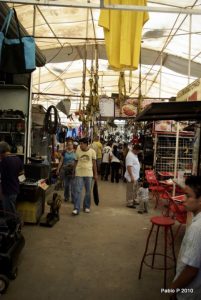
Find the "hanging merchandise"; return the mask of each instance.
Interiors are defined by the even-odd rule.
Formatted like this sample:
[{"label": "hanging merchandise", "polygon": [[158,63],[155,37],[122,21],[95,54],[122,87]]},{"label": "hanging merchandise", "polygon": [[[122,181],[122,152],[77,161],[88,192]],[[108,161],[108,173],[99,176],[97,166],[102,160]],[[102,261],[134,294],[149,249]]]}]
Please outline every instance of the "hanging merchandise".
[{"label": "hanging merchandise", "polygon": [[69,115],[70,111],[71,104],[71,100],[69,99],[64,99],[60,101],[56,106],[56,108],[62,112],[67,116]]},{"label": "hanging merchandise", "polygon": [[81,124],[78,129],[78,136],[80,139],[83,135],[83,128]]},{"label": "hanging merchandise", "polygon": [[59,120],[58,112],[55,106],[52,105],[48,107],[45,117],[44,122],[44,127],[46,132],[50,134],[56,134],[57,129],[58,125],[58,118]]},{"label": "hanging merchandise", "polygon": [[118,85],[119,90],[118,101],[119,106],[120,110],[120,116],[122,116],[123,110],[122,112],[123,108],[123,104],[125,100],[126,96],[126,89],[125,76],[124,72],[120,72],[119,80]]},{"label": "hanging merchandise", "polygon": [[[35,43],[34,38],[30,36],[22,37],[21,35],[19,23],[15,9],[10,9],[8,14],[1,29],[0,36],[0,70],[6,73],[17,74],[29,73],[33,72],[36,68],[35,47]],[[17,28],[18,36],[11,39],[6,37],[11,20],[14,14],[15,24]]]},{"label": "hanging merchandise", "polygon": [[[112,68],[119,69],[126,69],[130,68],[134,70],[138,68],[140,51],[141,43],[141,38],[142,28],[144,24],[148,21],[149,17],[147,12],[139,12],[120,10],[102,10],[99,19],[99,26],[103,27],[104,31],[106,50],[109,64]],[[119,4],[145,6],[148,2],[145,0],[105,0],[104,4],[107,5]]]}]

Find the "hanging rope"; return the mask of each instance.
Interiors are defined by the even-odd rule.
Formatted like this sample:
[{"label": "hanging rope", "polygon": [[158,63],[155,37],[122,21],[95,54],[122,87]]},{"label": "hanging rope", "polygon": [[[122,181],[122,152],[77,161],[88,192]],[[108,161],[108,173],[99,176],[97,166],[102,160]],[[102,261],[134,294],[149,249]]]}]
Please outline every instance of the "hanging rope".
[{"label": "hanging rope", "polygon": [[117,104],[119,105],[120,111],[120,117],[122,114],[122,106],[126,97],[126,91],[125,76],[124,72],[120,72],[118,85],[119,91],[118,103]]}]

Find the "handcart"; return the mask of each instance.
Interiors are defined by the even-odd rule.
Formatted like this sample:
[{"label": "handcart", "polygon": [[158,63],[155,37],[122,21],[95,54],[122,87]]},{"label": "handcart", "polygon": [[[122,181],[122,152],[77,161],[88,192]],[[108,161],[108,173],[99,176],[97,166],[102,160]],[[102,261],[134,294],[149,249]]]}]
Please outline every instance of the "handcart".
[{"label": "handcart", "polygon": [[9,285],[9,281],[15,279],[17,275],[17,265],[18,257],[21,251],[25,244],[25,240],[21,232],[21,221],[19,216],[13,214],[0,211],[0,294],[5,293]]}]

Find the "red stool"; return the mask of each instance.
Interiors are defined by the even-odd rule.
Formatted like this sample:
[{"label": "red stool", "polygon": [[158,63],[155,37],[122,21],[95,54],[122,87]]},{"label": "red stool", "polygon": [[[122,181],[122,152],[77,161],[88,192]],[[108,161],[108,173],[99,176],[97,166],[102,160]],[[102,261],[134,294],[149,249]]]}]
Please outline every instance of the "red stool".
[{"label": "red stool", "polygon": [[[140,267],[139,276],[138,278],[141,279],[143,264],[144,264],[153,269],[164,270],[164,288],[166,288],[166,280],[167,270],[175,268],[174,269],[176,273],[176,258],[174,248],[174,241],[172,229],[172,225],[174,225],[174,220],[168,217],[160,216],[155,216],[150,219],[151,223],[152,221],[152,226],[147,239],[145,250],[141,263]],[[164,254],[156,252],[158,240],[159,231],[160,227],[164,227]],[[147,252],[148,250],[149,243],[152,232],[153,232],[154,226],[158,227],[157,228],[155,240],[155,243],[153,252]],[[162,267],[158,267],[154,266],[155,256],[163,256],[164,258],[164,266]],[[168,237],[168,229],[170,232],[171,238],[170,245],[171,243],[172,253],[172,257],[171,257],[167,255]],[[145,261],[146,256],[152,256],[152,263],[150,264]],[[169,259],[173,260],[174,264],[173,266],[168,267],[167,264],[167,259]]]}]

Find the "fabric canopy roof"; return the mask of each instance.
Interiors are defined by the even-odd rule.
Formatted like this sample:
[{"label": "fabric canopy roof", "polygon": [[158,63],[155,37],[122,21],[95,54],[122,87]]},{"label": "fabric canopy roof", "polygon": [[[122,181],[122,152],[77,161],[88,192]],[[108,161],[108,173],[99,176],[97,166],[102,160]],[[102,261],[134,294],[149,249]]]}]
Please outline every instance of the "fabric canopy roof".
[{"label": "fabric canopy roof", "polygon": [[[29,34],[34,34],[38,46],[47,59],[46,67],[38,68],[33,74],[33,90],[36,102],[47,105],[56,104],[67,94],[71,100],[71,111],[78,110],[80,96],[83,89],[83,77],[84,63],[86,58],[86,77],[85,88],[86,102],[89,95],[89,85],[88,80],[95,67],[95,49],[97,45],[98,53],[99,95],[104,94],[109,96],[113,93],[118,93],[118,81],[119,73],[109,69],[105,49],[103,31],[98,25],[99,9],[82,8],[86,5],[96,7],[98,0],[85,0],[63,1],[9,1],[8,6],[15,5],[19,20]],[[177,92],[193,81],[201,76],[201,52],[200,48],[201,42],[200,17],[201,9],[201,0],[167,0],[159,1],[147,1],[148,7],[163,10],[163,12],[149,12],[149,20],[143,28],[141,58],[141,69],[131,72],[125,71],[127,96],[138,97],[140,90],[144,97],[151,97],[168,98],[177,96]],[[192,15],[181,13],[180,9],[192,10]],[[39,4],[38,5],[27,5],[28,2]],[[175,13],[169,12],[175,8]],[[40,4],[47,4],[42,6]]]}]

